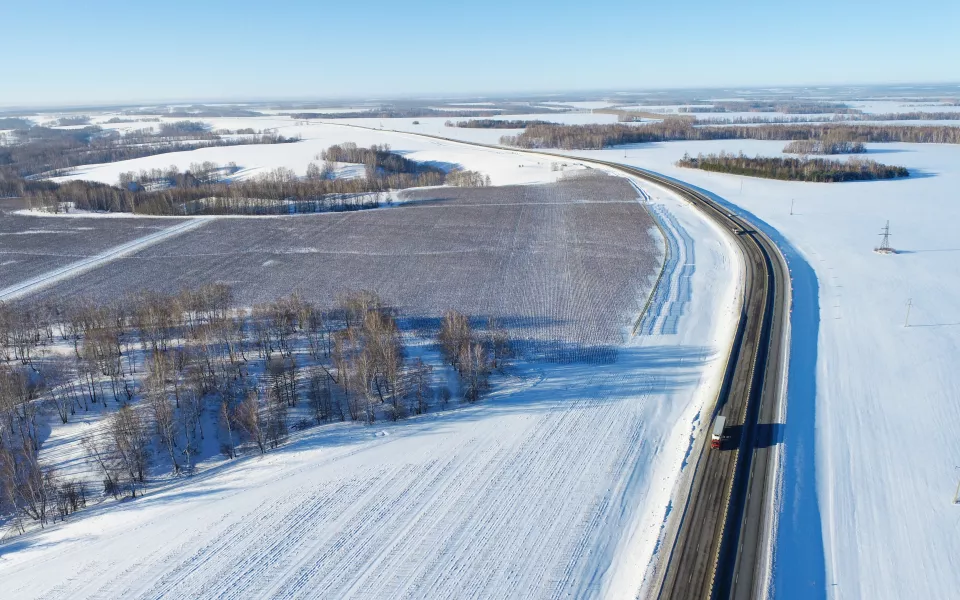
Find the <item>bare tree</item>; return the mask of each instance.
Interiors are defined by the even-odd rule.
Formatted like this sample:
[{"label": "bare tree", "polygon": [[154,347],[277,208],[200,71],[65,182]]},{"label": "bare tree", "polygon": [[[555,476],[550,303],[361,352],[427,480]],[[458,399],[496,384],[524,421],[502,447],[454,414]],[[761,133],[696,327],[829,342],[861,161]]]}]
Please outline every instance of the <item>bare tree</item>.
[{"label": "bare tree", "polygon": [[265,453],[267,443],[266,430],[261,418],[259,394],[256,390],[249,390],[244,399],[238,406],[236,410],[236,420],[246,434],[257,446],[261,454]]}]

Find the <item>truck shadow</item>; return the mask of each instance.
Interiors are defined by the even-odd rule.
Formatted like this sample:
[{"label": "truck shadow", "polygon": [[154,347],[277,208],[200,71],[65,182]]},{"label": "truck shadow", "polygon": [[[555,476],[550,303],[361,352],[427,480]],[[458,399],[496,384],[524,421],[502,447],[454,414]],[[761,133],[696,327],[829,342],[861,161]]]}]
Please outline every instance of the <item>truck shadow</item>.
[{"label": "truck shadow", "polygon": [[[761,423],[756,426],[755,440],[753,448],[767,448],[783,443],[784,429],[785,425],[781,423]],[[740,445],[743,434],[743,425],[734,425],[725,428],[725,436],[721,443],[720,449],[725,451],[737,449]]]}]

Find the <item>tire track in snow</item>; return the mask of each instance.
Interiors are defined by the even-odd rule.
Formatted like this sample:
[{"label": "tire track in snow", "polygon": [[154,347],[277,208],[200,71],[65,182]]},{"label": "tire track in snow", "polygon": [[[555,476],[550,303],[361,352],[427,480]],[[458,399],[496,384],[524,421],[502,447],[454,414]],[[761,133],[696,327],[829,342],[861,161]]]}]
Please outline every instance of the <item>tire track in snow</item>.
[{"label": "tire track in snow", "polygon": [[212,217],[202,217],[189,220],[151,234],[114,247],[96,255],[85,258],[60,268],[52,270],[0,290],[0,301],[8,301],[23,297],[66,279],[70,278],[99,267],[113,260],[132,254],[149,246],[202,226],[211,221]]},{"label": "tire track in snow", "polygon": [[[199,527],[196,533],[175,546],[152,554],[149,571],[128,570],[97,591],[96,596],[153,599],[173,597],[262,598],[412,598],[439,593],[456,598],[518,597],[535,598],[595,597],[630,514],[623,497],[631,494],[633,478],[649,462],[643,458],[650,447],[643,420],[650,391],[657,387],[648,373],[602,368],[584,380],[583,390],[566,390],[562,381],[540,379],[534,386],[545,386],[541,406],[505,405],[509,436],[493,428],[473,432],[436,455],[352,470],[353,453],[319,462],[345,467],[340,478],[315,480],[308,470],[315,461],[271,479],[269,499],[235,507],[231,517]],[[91,597],[88,590],[76,597]]]}]

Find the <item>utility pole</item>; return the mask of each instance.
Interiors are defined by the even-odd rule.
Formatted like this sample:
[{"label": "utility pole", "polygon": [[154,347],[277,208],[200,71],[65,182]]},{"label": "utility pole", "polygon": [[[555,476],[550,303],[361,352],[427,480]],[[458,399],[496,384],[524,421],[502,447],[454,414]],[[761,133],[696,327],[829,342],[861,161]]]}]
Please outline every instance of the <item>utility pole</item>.
[{"label": "utility pole", "polygon": [[908,327],[909,325],[909,318],[910,312],[912,305],[912,298],[909,298],[906,304],[906,316],[905,320],[904,327]]}]

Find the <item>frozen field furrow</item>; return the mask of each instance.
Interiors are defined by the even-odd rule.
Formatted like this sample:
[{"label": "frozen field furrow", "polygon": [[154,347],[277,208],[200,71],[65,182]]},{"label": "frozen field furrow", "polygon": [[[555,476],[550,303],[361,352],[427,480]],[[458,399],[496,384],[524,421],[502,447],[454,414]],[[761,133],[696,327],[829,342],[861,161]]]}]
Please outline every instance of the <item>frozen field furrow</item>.
[{"label": "frozen field furrow", "polygon": [[4,289],[42,274],[99,254],[111,248],[155,233],[183,222],[177,219],[139,219],[65,218],[30,216],[0,211],[0,289]]},{"label": "frozen field furrow", "polygon": [[657,234],[649,214],[636,202],[637,192],[624,179],[597,174],[564,179],[552,184],[479,188],[444,188],[411,192],[410,203],[387,209],[266,219],[215,219],[203,227],[117,260],[109,269],[100,269],[52,287],[38,297],[87,297],[99,302],[143,289],[167,291],[217,281],[232,285],[238,303],[246,307],[298,291],[307,299],[329,307],[346,290],[371,289],[410,316],[432,323],[450,308],[478,318],[495,317],[511,330],[513,338],[537,354],[568,360],[613,360],[614,347],[623,342],[623,329],[650,289],[659,265]]}]

